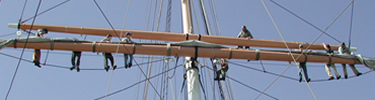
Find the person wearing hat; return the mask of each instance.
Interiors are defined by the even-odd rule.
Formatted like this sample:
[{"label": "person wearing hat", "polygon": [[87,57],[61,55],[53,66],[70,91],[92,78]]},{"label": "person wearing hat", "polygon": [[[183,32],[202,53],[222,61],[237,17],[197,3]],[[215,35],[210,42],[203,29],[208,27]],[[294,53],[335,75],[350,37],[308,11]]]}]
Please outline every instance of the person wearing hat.
[{"label": "person wearing hat", "polygon": [[[350,48],[346,47],[345,43],[343,42],[342,42],[340,47],[338,49],[339,54],[345,54],[352,55],[352,51],[351,53]],[[355,74],[357,76],[359,76],[363,74],[361,73],[356,69],[354,64],[349,64],[349,65]],[[345,80],[346,78],[347,80],[348,76],[346,68],[346,64],[342,64],[344,73]]]},{"label": "person wearing hat", "polygon": [[[40,68],[41,68],[40,63],[40,55],[41,57],[40,49],[34,49],[33,57],[33,61],[34,65]],[[47,34],[48,32],[48,30],[46,29],[38,29],[36,34],[34,35],[37,37],[42,38],[44,34]]]},{"label": "person wearing hat", "polygon": [[[129,53],[124,53],[125,68],[130,68],[132,66],[133,54]],[[128,32],[127,32],[125,36],[122,40],[122,42],[124,42],[128,44],[129,43],[134,43],[132,40],[132,33]],[[128,61],[128,57],[129,59],[129,64]],[[127,49],[126,49],[127,51],[129,50]]]},{"label": "person wearing hat", "polygon": [[[334,78],[330,69],[330,67],[332,68],[335,73],[336,77],[336,79],[340,79],[341,77],[338,73],[335,65],[333,64],[335,63],[328,62],[327,64],[326,62],[325,68],[327,73],[329,77],[328,80],[330,80],[334,79]],[[329,44],[327,44],[323,43],[323,45],[327,53],[330,57],[333,56],[334,52],[331,48]]]},{"label": "person wearing hat", "polygon": [[[247,30],[245,25],[243,26],[242,27],[242,31],[240,32],[239,33],[237,37],[240,38],[254,39],[253,38],[253,37],[251,33],[249,33],[251,32]],[[249,49],[249,46],[245,46],[245,49]],[[243,46],[238,46],[238,48],[243,48]]]},{"label": "person wearing hat", "polygon": [[[115,65],[114,64],[114,60],[112,55],[113,54],[104,52],[101,54],[103,54],[105,59],[103,60],[105,61],[104,66],[105,70],[108,71],[109,70],[108,59],[111,61],[111,64],[113,68],[113,70],[115,70],[117,66]],[[108,42],[109,43],[111,41],[112,37],[111,33],[110,35],[109,33],[105,38],[100,41],[101,42]]]},{"label": "person wearing hat", "polygon": [[[305,57],[305,62],[296,62],[297,67],[298,65],[299,71],[299,78],[300,76],[299,81],[300,83],[302,80],[303,75],[305,80],[307,82],[309,82],[311,79],[308,77],[306,64],[307,57]],[[303,49],[303,45],[301,45],[303,44],[299,45],[299,49],[297,49],[295,50],[301,53],[306,56],[308,55],[306,53],[312,52],[311,51],[311,50],[306,51],[308,52],[304,52]],[[302,76],[302,72],[303,70],[303,74]]]}]

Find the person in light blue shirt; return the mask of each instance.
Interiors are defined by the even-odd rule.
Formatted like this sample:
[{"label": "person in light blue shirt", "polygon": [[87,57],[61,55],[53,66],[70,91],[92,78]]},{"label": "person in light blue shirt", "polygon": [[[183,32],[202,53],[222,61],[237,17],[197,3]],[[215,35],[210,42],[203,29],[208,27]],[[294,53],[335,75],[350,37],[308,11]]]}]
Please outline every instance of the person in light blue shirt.
[{"label": "person in light blue shirt", "polygon": [[[125,68],[130,68],[132,66],[133,54],[124,53]],[[132,40],[132,34],[133,33],[127,32],[125,36],[126,37],[122,39],[122,42],[129,43],[134,43]],[[128,59],[129,57],[129,61],[128,63]]]},{"label": "person in light blue shirt", "polygon": [[[240,38],[254,39],[253,38],[253,37],[249,30],[247,30],[246,26],[242,26],[242,31],[240,32],[239,33],[237,37]],[[245,49],[249,49],[249,46],[245,46]],[[243,46],[238,46],[238,48],[243,48]]]},{"label": "person in light blue shirt", "polygon": [[[343,42],[342,42],[340,47],[338,49],[339,54],[345,54],[352,55],[352,51],[351,53],[350,48],[346,47],[345,43]],[[354,64],[349,64],[349,65],[353,71],[356,76],[359,76],[363,74],[361,73],[356,69]],[[348,76],[346,68],[346,64],[342,64],[344,73],[345,80],[346,78],[347,80]]]}]

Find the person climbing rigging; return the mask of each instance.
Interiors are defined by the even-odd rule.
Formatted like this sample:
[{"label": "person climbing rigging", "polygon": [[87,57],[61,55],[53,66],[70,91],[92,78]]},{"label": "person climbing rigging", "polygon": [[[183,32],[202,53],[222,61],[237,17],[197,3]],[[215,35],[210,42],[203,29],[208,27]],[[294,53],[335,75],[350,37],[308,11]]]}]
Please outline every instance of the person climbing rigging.
[{"label": "person climbing rigging", "polygon": [[[114,60],[112,55],[113,54],[104,52],[102,53],[104,56],[104,62],[105,60],[104,67],[107,72],[109,70],[108,59],[111,61],[111,65],[112,65],[114,71],[116,69],[117,65],[114,65]],[[109,35],[105,35],[107,36],[99,42],[105,42],[109,43],[111,41],[112,37],[112,35],[111,34],[107,34]]]},{"label": "person climbing rigging", "polygon": [[[330,60],[327,64],[326,62],[325,68],[327,73],[329,77],[328,80],[330,80],[334,79],[334,78],[330,69],[330,67],[332,68],[335,73],[336,77],[337,80],[341,78],[341,74],[340,76],[339,73],[338,73],[335,65],[334,64],[333,62],[332,64]],[[332,47],[328,44],[323,43],[323,47],[324,47],[327,53],[330,57],[333,56],[334,52],[331,48]]]},{"label": "person climbing rigging", "polygon": [[[221,69],[216,72],[216,78],[213,80],[225,80],[226,75],[226,71],[227,72],[229,68],[227,59],[221,58],[222,59],[216,58],[215,57],[213,62],[216,64],[217,64],[221,65]],[[221,74],[221,79],[220,77]]]},{"label": "person climbing rigging", "polygon": [[[34,49],[33,57],[33,61],[34,65],[40,68],[41,68],[40,63],[40,59],[41,53],[40,49]],[[36,34],[35,35],[36,37],[43,38],[43,35],[48,33],[48,30],[46,29],[38,29]]]},{"label": "person climbing rigging", "polygon": [[[310,82],[311,79],[308,77],[306,65],[307,57],[305,57],[305,62],[296,62],[296,64],[299,68],[299,73],[298,71],[299,75],[299,82],[301,82],[304,75],[305,78],[304,78],[307,83]],[[311,52],[311,50],[306,51],[308,52],[304,52],[303,49],[303,45],[301,45],[303,44],[299,45],[299,49],[294,50],[297,51],[301,52],[304,56],[307,56],[307,54],[305,54]],[[302,76],[302,72],[303,70],[303,74]]]},{"label": "person climbing rigging", "polygon": [[[129,53],[124,53],[125,67],[126,68],[130,68],[132,66],[133,54]],[[132,34],[133,33],[127,32],[125,36],[126,37],[122,39],[122,42],[129,43],[134,43],[132,40]],[[128,61],[128,57],[129,59],[129,64]]]},{"label": "person climbing rigging", "polygon": [[77,72],[81,71],[80,70],[79,66],[80,64],[81,53],[83,52],[80,51],[72,51],[72,58],[71,59],[72,67],[69,69],[72,70],[76,68]]},{"label": "person climbing rigging", "polygon": [[[346,47],[345,43],[343,42],[342,42],[340,47],[338,49],[339,54],[343,54],[352,55],[352,51],[351,53],[350,48]],[[354,64],[349,64],[349,65],[353,71],[356,76],[359,76],[363,74],[361,73],[356,69]],[[347,80],[348,76],[346,68],[346,64],[342,64],[344,73],[345,80],[346,78]]]},{"label": "person climbing rigging", "polygon": [[[245,25],[243,26],[242,27],[242,31],[240,32],[239,33],[237,37],[240,38],[246,38],[250,40],[251,39],[253,39],[253,37],[249,30],[247,30]],[[245,49],[249,49],[249,46],[245,46]],[[238,46],[238,48],[243,48],[243,46]]]}]

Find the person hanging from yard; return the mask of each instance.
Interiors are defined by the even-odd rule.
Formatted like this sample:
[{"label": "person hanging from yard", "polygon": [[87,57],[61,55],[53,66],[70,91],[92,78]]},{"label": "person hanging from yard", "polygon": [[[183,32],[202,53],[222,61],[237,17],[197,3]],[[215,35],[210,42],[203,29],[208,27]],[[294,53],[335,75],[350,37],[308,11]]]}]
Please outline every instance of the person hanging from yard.
[{"label": "person hanging from yard", "polygon": [[[307,57],[305,57],[305,62],[297,62],[296,65],[298,66],[299,70],[299,75],[300,79],[299,77],[299,82],[301,82],[304,75],[305,78],[304,78],[306,82],[310,82],[311,79],[309,78],[307,72],[306,63]],[[294,50],[297,51],[301,52],[304,56],[307,56],[307,54],[305,54],[311,52],[311,50],[306,51],[308,52],[304,52],[303,49],[303,45],[301,45],[303,44],[299,45],[299,49]],[[303,70],[303,74],[302,76],[302,72]]]},{"label": "person hanging from yard", "polygon": [[[338,49],[339,54],[345,54],[352,55],[352,51],[351,53],[350,48],[346,47],[345,43],[343,42],[342,42],[340,47]],[[349,64],[349,65],[355,74],[357,76],[359,76],[363,74],[361,73],[356,69],[354,64]],[[346,68],[346,64],[342,64],[344,73],[345,80],[346,78],[347,80],[348,76]]]},{"label": "person hanging from yard", "polygon": [[[33,55],[33,61],[34,65],[40,68],[41,68],[40,63],[40,59],[41,53],[40,49],[35,49]],[[46,29],[38,29],[36,34],[34,35],[37,37],[38,37],[42,38],[44,34],[47,34],[48,32],[48,30]]]},{"label": "person hanging from yard", "polygon": [[[125,67],[126,68],[130,68],[132,66],[133,54],[129,53],[124,53]],[[122,39],[122,42],[129,43],[134,43],[132,40],[132,33],[128,32],[127,32],[125,36],[126,37]],[[128,61],[128,57],[129,59],[129,64]],[[128,50],[127,48],[126,50]]]},{"label": "person hanging from yard", "polygon": [[[113,68],[113,70],[115,70],[117,66],[115,65],[114,64],[114,60],[112,55],[113,54],[104,52],[102,53],[104,56],[104,62],[105,60],[104,67],[107,72],[109,70],[108,59],[111,61],[111,64]],[[105,38],[100,41],[101,42],[108,42],[109,43],[111,41],[112,37],[111,33],[110,35],[109,33]]]},{"label": "person hanging from yard", "polygon": [[[253,38],[253,37],[249,30],[247,30],[245,25],[243,26],[242,27],[242,31],[240,32],[239,33],[237,37],[240,38],[254,39]],[[249,46],[245,46],[245,49],[249,49]],[[243,46],[238,46],[238,48],[243,48]]]},{"label": "person hanging from yard", "polygon": [[[229,68],[227,59],[223,58],[219,59],[220,58],[215,58],[213,62],[216,64],[220,64],[221,65],[221,69],[216,72],[216,78],[213,79],[215,80],[225,80],[226,75],[226,71],[227,72]],[[221,74],[221,79],[220,77]]]},{"label": "person hanging from yard", "polygon": [[[333,62],[332,64],[330,60],[327,64],[326,62],[325,68],[327,73],[329,77],[328,80],[330,80],[334,79],[334,78],[330,69],[330,67],[332,68],[335,73],[336,77],[337,80],[341,78],[341,77],[338,73],[335,65],[334,64]],[[327,44],[323,43],[323,47],[324,47],[327,53],[330,57],[333,56],[334,52],[331,48],[329,44]]]},{"label": "person hanging from yard", "polygon": [[81,53],[83,52],[80,51],[72,51],[72,58],[71,59],[72,67],[69,69],[72,70],[76,68],[77,72],[81,71],[80,70],[79,66],[80,64]]}]

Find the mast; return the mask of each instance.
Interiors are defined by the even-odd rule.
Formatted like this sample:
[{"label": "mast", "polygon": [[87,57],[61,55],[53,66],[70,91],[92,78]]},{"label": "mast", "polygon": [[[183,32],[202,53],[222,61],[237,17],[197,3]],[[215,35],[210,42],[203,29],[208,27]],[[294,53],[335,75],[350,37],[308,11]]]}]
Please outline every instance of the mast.
[{"label": "mast", "polygon": [[[201,100],[200,86],[199,77],[198,73],[199,73],[196,60],[197,60],[197,56],[193,57],[190,56],[185,58],[187,63],[184,65],[186,70],[186,74],[185,72],[187,85],[188,100]],[[190,0],[181,0],[182,15],[183,25],[183,31],[186,36],[193,34],[193,27],[191,17]],[[196,54],[197,54],[198,50],[196,49],[195,50]],[[196,48],[198,47],[194,47]]]}]

